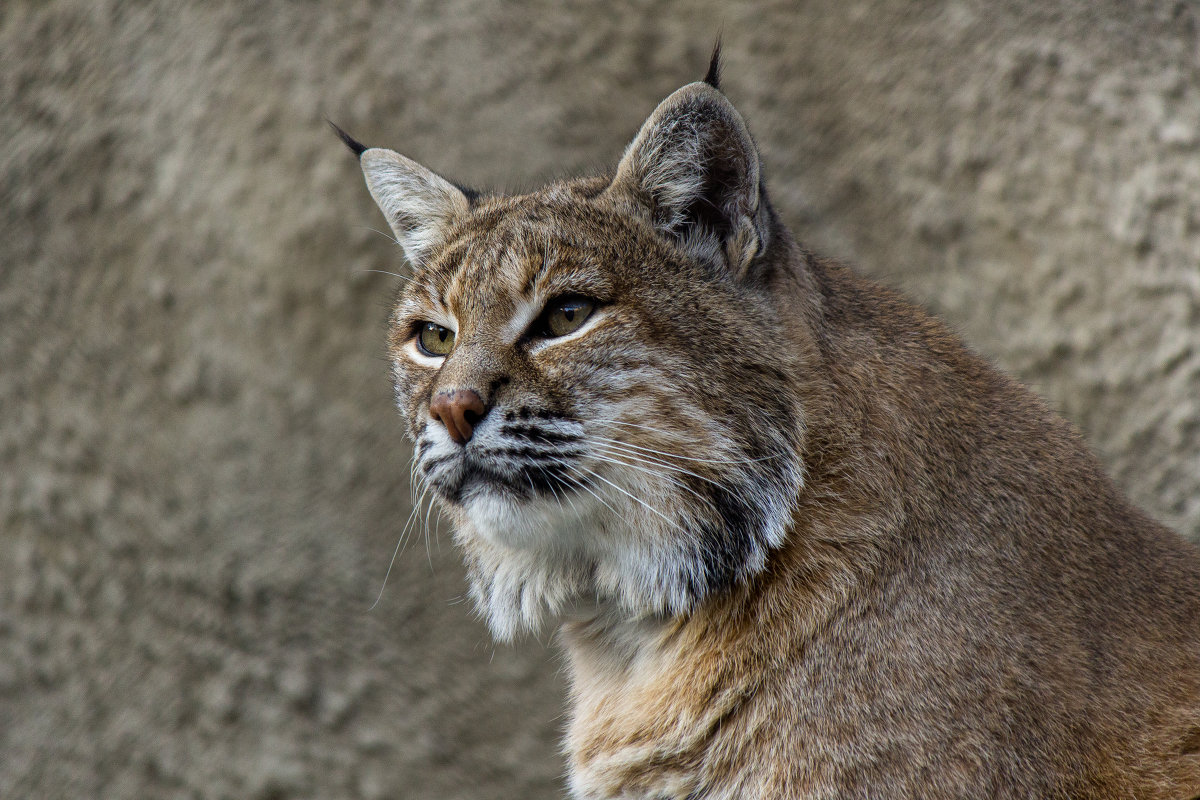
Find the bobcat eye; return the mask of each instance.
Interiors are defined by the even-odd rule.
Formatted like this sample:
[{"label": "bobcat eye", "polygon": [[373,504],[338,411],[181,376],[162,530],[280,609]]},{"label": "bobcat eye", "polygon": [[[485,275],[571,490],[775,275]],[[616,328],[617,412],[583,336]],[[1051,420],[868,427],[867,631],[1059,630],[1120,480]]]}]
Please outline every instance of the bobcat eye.
[{"label": "bobcat eye", "polygon": [[451,351],[455,342],[455,333],[445,327],[429,322],[421,323],[417,338],[418,349],[425,355],[440,357],[448,355]]},{"label": "bobcat eye", "polygon": [[587,320],[595,309],[595,301],[576,295],[569,295],[552,300],[543,311],[537,331],[540,335],[548,337],[561,337],[578,330]]}]

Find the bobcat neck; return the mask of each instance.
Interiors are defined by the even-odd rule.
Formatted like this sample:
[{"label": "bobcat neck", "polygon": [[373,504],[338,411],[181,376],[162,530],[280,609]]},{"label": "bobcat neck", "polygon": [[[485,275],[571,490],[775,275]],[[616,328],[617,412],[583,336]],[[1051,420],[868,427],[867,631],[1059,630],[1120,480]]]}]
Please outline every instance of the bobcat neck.
[{"label": "bobcat neck", "polygon": [[[790,666],[822,625],[838,617],[861,576],[846,563],[845,554],[819,547],[804,554],[779,553],[779,569],[754,592],[745,591],[710,601],[687,618],[608,622],[602,620],[566,623],[561,631],[571,666],[571,721],[566,740],[571,766],[571,795],[580,798],[652,797],[657,798],[782,796],[771,791],[779,778],[767,776],[760,762],[748,776],[742,751],[747,736],[765,741],[751,726],[765,722],[763,700],[785,688]],[[790,595],[792,613],[780,614],[780,594]],[[782,564],[797,558],[803,568],[790,574]],[[749,794],[753,781],[765,782],[758,794]]]},{"label": "bobcat neck", "polygon": [[[872,796],[885,786],[890,796],[967,797],[985,787],[1002,796],[1076,797],[1182,796],[1200,786],[1200,761],[1185,743],[1199,728],[1200,591],[1177,580],[1198,573],[1195,551],[1127,506],[1070,429],[1032,396],[961,347],[939,323],[836,266],[808,263],[822,294],[821,382],[805,392],[818,410],[809,426],[808,475],[787,540],[753,584],[708,601],[690,615],[655,621],[569,623],[562,632],[571,662],[572,719],[567,741],[575,798],[738,798]],[[1021,767],[1042,762],[1050,751],[1061,772]],[[1164,563],[1176,578],[1159,586]],[[870,358],[872,370],[844,367]],[[1113,580],[1125,588],[1112,597]]]}]

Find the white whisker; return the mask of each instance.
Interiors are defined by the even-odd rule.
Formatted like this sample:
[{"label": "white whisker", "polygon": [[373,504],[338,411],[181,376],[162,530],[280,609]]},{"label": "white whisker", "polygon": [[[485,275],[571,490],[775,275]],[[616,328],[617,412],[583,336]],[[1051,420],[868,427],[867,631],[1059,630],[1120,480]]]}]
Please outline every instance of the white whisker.
[{"label": "white whisker", "polygon": [[424,519],[424,529],[423,531],[428,561],[431,572],[433,572],[432,555],[429,538],[429,518],[435,504],[431,498],[427,506]]},{"label": "white whisker", "polygon": [[[676,476],[662,473],[644,466],[617,458],[593,454],[593,458],[603,463],[609,463],[630,468],[658,477],[664,478],[677,488],[687,492],[703,503],[708,504],[710,500],[682,482]],[[721,486],[715,482],[708,481],[716,486]]]},{"label": "white whisker", "polygon": [[388,271],[372,269],[362,269],[357,272],[364,273],[372,273],[383,274],[398,278],[407,281],[412,281],[411,277]]},{"label": "white whisker", "polygon": [[361,226],[365,229],[381,236],[398,246],[402,246],[398,240],[392,235],[369,226]]},{"label": "white whisker", "polygon": [[678,522],[668,517],[643,499],[637,497],[611,481],[596,472],[585,467],[579,466],[578,469],[602,481],[623,494],[649,511],[655,514],[668,523],[676,527],[682,532],[687,533],[687,530]]},{"label": "white whisker", "polygon": [[[726,465],[741,465],[761,462],[780,458],[776,454],[754,459],[704,459],[656,449],[612,439],[603,439],[609,442],[614,442],[646,452],[682,460],[700,463]],[[654,428],[611,420],[594,420],[601,425],[628,425],[632,427],[644,428],[664,435],[668,433]],[[604,437],[593,437],[599,439]]]},{"label": "white whisker", "polygon": [[552,459],[566,468],[572,475],[568,476],[564,476],[564,480],[571,482],[576,488],[584,490],[620,519],[627,524],[631,524],[627,518],[588,485],[587,481],[574,476],[582,474],[577,464],[558,458]]},{"label": "white whisker", "polygon": [[[406,540],[420,508],[420,502],[412,504],[412,509],[399,537],[378,593],[377,598],[367,611],[372,611],[377,607],[381,600],[396,559]],[[425,492],[422,492],[421,500],[425,499]]]},{"label": "white whisker", "polygon": [[590,442],[594,447],[614,456],[618,455],[627,457],[632,461],[640,464],[657,466],[680,474],[692,477],[718,487],[723,486],[718,481],[667,461],[662,458],[650,456],[631,448],[625,443],[599,437],[591,437]]}]

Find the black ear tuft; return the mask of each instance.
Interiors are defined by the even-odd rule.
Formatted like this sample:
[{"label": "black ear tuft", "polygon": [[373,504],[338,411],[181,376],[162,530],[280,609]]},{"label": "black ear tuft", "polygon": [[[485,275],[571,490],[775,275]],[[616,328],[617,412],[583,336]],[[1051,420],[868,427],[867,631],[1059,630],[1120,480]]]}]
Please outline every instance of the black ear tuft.
[{"label": "black ear tuft", "polygon": [[338,136],[357,157],[361,157],[362,153],[369,148],[356,140],[329,119],[326,119],[327,123],[331,126]]},{"label": "black ear tuft", "polygon": [[708,69],[703,81],[714,88],[720,90],[721,56],[721,38],[719,34],[714,45]]}]

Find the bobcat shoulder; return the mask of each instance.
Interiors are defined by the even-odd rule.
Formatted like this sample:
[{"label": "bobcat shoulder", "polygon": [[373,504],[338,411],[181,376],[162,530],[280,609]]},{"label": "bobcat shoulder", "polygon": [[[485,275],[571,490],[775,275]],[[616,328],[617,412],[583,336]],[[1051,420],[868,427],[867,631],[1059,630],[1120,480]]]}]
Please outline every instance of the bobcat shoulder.
[{"label": "bobcat shoulder", "polygon": [[391,314],[389,348],[396,398],[414,444],[415,471],[454,522],[477,607],[499,639],[559,619],[570,666],[569,787],[576,798],[1185,798],[1200,797],[1200,557],[1196,549],[1128,504],[1072,429],[1036,397],[973,354],[944,326],[896,294],[799,247],[776,216],[764,190],[757,149],[741,117],[717,86],[715,71],[669,96],[647,120],[611,175],[561,182],[519,197],[466,191],[401,155],[347,140],[414,271]]}]

